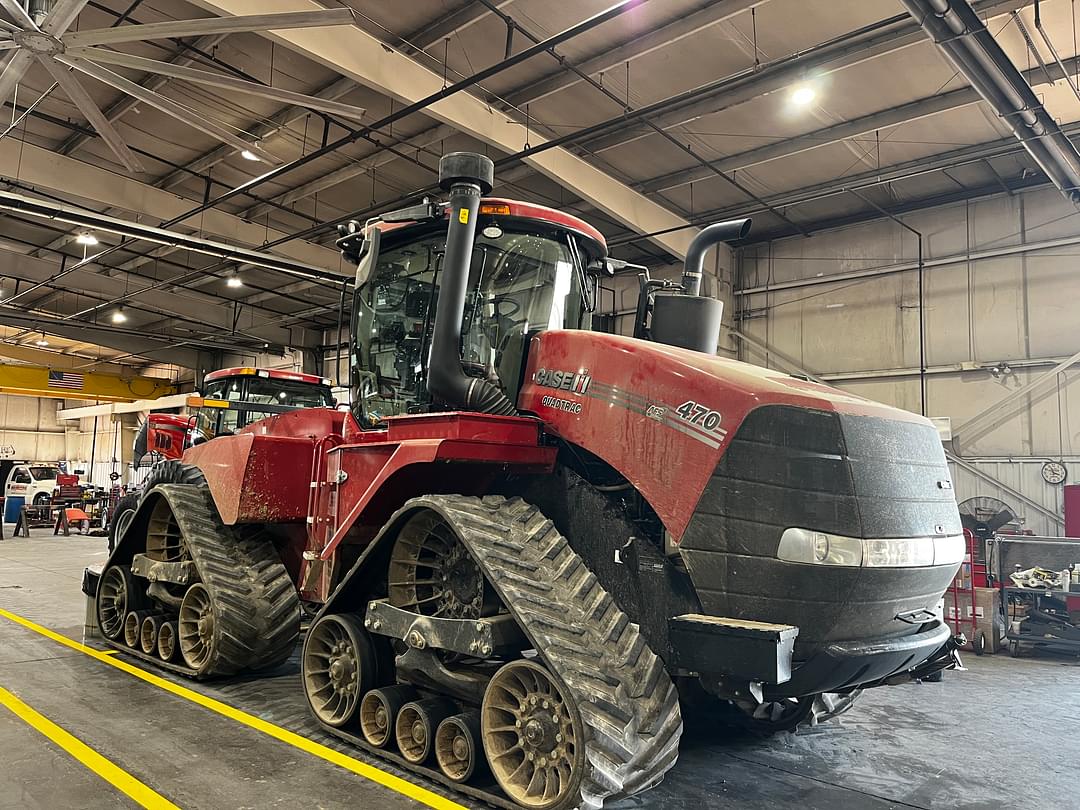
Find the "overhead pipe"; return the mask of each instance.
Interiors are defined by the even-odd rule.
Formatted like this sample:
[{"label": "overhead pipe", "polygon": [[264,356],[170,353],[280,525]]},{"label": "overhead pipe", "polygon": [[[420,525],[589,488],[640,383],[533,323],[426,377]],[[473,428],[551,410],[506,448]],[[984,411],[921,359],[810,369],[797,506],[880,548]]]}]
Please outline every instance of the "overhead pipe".
[{"label": "overhead pipe", "polygon": [[1045,109],[1029,84],[1008,57],[966,0],[902,0],[907,9],[946,57],[1003,119],[1036,162],[1068,200],[1080,204],[1080,153]]},{"label": "overhead pipe", "polygon": [[343,277],[329,272],[321,267],[258,251],[137,223],[110,216],[88,209],[0,190],[0,209],[12,211],[114,234],[132,239],[180,248],[230,261],[242,262],[308,279],[341,281]]}]

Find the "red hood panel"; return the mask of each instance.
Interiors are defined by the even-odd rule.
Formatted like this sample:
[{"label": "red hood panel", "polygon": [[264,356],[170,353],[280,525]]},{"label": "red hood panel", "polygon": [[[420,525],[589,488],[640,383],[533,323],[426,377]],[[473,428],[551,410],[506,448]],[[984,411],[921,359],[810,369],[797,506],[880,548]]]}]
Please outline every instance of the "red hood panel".
[{"label": "red hood panel", "polygon": [[797,379],[776,371],[674,347],[604,333],[569,331],[547,331],[533,338],[518,408],[538,415],[551,432],[595,454],[617,469],[645,496],[676,539],[682,535],[705,486],[728,441],[751,410],[770,403],[928,424],[923,417],[813,382]]}]

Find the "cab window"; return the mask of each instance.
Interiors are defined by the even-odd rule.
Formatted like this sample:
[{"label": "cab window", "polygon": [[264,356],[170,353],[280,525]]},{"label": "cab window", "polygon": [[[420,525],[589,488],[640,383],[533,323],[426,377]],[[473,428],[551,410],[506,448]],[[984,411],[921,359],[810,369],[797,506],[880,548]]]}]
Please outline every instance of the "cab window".
[{"label": "cab window", "polygon": [[[511,399],[515,399],[528,335],[543,329],[580,329],[587,305],[582,285],[583,271],[567,234],[555,232],[518,231],[509,227],[476,234],[462,325],[461,361],[466,374],[497,381]],[[429,402],[426,386],[426,365],[437,302],[446,237],[445,232],[419,237],[406,244],[382,250],[369,280],[356,292],[354,331],[357,355],[353,359],[366,421],[376,422],[383,417],[426,410]]]},{"label": "cab window", "polygon": [[15,470],[12,476],[12,482],[18,484],[29,484],[33,482],[27,468],[20,467]]}]

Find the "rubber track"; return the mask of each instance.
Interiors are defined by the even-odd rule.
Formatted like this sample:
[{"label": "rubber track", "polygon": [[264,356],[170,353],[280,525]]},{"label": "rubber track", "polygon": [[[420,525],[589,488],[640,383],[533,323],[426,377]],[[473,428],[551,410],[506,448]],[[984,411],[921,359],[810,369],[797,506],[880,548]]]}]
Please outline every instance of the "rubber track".
[{"label": "rubber track", "polygon": [[[221,522],[206,485],[190,484],[159,484],[153,490],[169,502],[201,580],[209,592],[214,608],[216,644],[213,658],[200,672],[185,666],[173,666],[169,668],[197,678],[231,675],[246,669],[265,669],[279,664],[289,657],[299,633],[300,607],[297,593],[272,543],[255,535],[242,538]],[[114,644],[118,648],[129,651],[124,645]]]},{"label": "rubber track", "polygon": [[601,808],[606,800],[631,795],[658,784],[677,759],[682,722],[677,692],[659,657],[646,644],[639,631],[540,510],[519,498],[448,496],[428,496],[411,499],[404,508],[429,507],[448,520],[482,568],[503,601],[529,637],[543,661],[575,698],[584,725],[586,770],[582,784],[580,808]]}]

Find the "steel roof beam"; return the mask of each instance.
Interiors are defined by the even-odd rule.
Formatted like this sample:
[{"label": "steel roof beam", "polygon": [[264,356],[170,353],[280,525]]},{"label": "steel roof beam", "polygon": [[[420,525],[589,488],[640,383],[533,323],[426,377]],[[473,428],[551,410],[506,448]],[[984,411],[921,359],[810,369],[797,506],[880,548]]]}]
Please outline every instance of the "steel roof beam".
[{"label": "steel roof beam", "polygon": [[[564,136],[596,153],[637,140],[650,134],[646,129],[627,129],[630,123],[646,117],[663,129],[669,129],[747,102],[766,94],[787,88],[811,76],[822,76],[926,41],[921,27],[906,14],[901,14],[841,36],[803,52],[783,57],[676,95],[640,109],[631,114]],[[974,5],[977,13],[991,17],[1029,6],[1032,0],[981,0]]]},{"label": "steel roof beam", "polygon": [[[447,87],[441,76],[358,28],[348,28],[318,35],[303,30],[263,32],[269,37],[380,92],[405,101],[406,106],[393,115],[372,124],[372,129],[386,125],[388,121],[420,111],[506,152],[515,152],[523,143],[525,134],[519,124],[466,90],[480,82],[622,12],[629,4],[622,3],[488,68]],[[684,219],[633,190],[565,149],[550,149],[544,156],[529,159],[534,167],[635,230],[650,231],[686,223]],[[245,0],[197,0],[197,4],[222,15],[242,12]],[[684,256],[693,233],[678,233],[674,238],[658,240],[663,248],[677,256]],[[316,6],[311,0],[273,0],[267,5],[278,11],[307,9]],[[246,187],[278,177],[279,173],[271,172],[234,191],[239,194]],[[345,142],[353,142],[359,135],[349,135]],[[208,204],[220,203],[223,197]]]},{"label": "steel roof beam", "polygon": [[[689,13],[683,10],[663,21],[659,21],[647,32],[576,62],[576,67],[580,72],[593,77],[676,43],[685,38],[699,33],[764,3],[768,0],[710,0]],[[572,71],[558,70],[508,95],[508,102],[517,106],[535,102],[580,83],[583,79]]]},{"label": "steel roof beam", "polygon": [[[95,201],[100,204],[145,217],[152,222],[166,221],[189,208],[191,201],[132,179],[66,156],[60,155],[27,142],[9,139],[0,139],[0,166],[19,166],[19,178],[22,184],[58,191],[68,197]],[[192,227],[199,227],[203,233],[226,239],[241,245],[261,245],[284,234],[219,210],[208,210]],[[339,269],[342,275],[351,277],[352,273],[345,268],[336,250],[305,242],[291,241],[274,250],[278,256],[332,272]]]},{"label": "steel roof beam", "polygon": [[[920,99],[853,119],[712,161],[713,165],[722,171],[741,170],[770,161],[799,154],[814,149],[944,112],[952,111],[982,101],[977,91],[969,86],[948,92]],[[711,177],[713,173],[698,165],[635,184],[643,193],[657,193]],[[1035,85],[1046,83],[1043,68],[1034,68],[1023,73],[1024,77]],[[1080,67],[1080,58],[1073,57],[1064,61],[1066,70],[1073,71]],[[1053,81],[1061,80],[1065,75],[1056,64],[1048,68]]]}]

